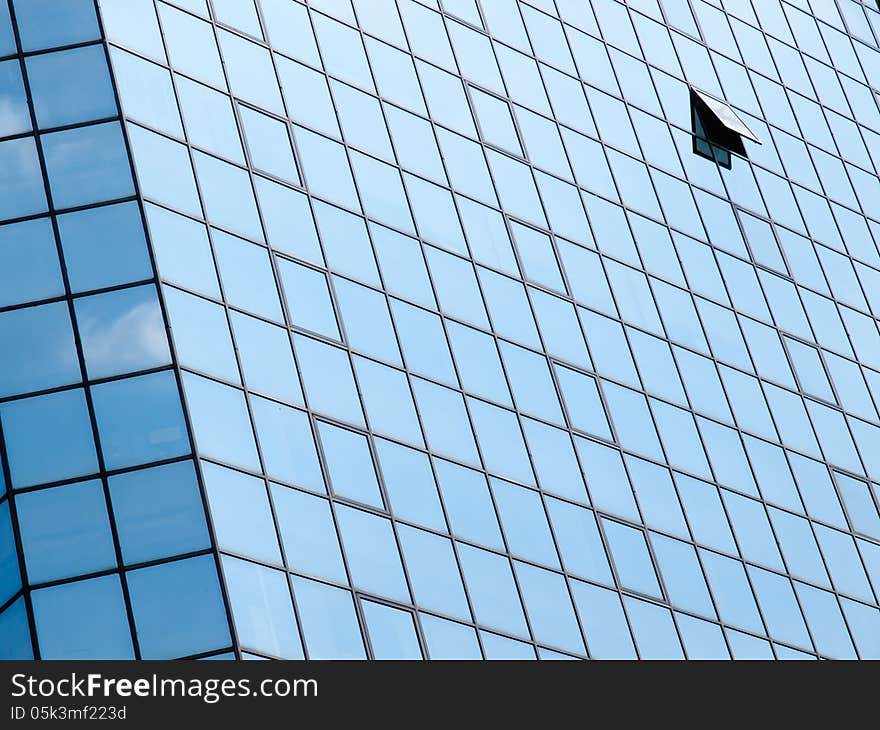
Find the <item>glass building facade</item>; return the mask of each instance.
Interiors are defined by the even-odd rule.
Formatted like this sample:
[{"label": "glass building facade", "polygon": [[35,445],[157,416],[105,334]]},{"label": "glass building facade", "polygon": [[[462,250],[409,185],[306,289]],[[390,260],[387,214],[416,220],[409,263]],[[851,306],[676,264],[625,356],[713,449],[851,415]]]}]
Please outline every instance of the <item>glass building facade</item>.
[{"label": "glass building facade", "polygon": [[870,200],[880,200],[880,11],[864,0],[0,0],[0,658],[880,658],[880,218]]}]

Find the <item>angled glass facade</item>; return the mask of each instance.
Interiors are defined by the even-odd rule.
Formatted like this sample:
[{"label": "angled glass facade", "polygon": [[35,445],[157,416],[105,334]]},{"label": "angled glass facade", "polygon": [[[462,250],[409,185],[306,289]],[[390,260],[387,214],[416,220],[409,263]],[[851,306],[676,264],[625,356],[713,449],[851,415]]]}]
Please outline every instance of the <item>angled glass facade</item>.
[{"label": "angled glass facade", "polygon": [[0,656],[48,658],[880,658],[880,220],[869,201],[880,199],[880,11],[865,0],[202,0],[0,0]]}]

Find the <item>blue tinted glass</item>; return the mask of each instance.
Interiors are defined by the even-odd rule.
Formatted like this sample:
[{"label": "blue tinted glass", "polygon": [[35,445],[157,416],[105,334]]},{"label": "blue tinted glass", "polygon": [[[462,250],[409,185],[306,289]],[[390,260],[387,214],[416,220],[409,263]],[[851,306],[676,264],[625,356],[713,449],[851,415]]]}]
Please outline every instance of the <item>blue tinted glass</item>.
[{"label": "blue tinted glass", "polygon": [[380,508],[384,506],[376,477],[368,440],[362,435],[324,423],[319,423],[318,428],[331,486],[335,494],[353,499]]},{"label": "blue tinted glass", "polygon": [[193,215],[201,215],[201,209],[190,159],[186,147],[159,135],[133,125],[128,125],[128,133],[134,160],[137,167],[140,190],[145,196],[170,205],[178,209]]},{"label": "blue tinted glass", "polygon": [[18,514],[29,580],[39,583],[107,569],[115,566],[115,555],[102,484],[98,480],[32,492],[21,495],[17,502]]},{"label": "blue tinted glass", "polygon": [[436,660],[473,660],[482,658],[476,634],[473,628],[427,614],[420,614],[420,619],[427,646],[429,657]]},{"label": "blue tinted glass", "polygon": [[409,601],[409,593],[404,576],[400,556],[390,521],[349,507],[339,506],[336,511],[341,533],[353,580],[355,585],[371,592],[405,602]]},{"label": "blue tinted glass", "polygon": [[41,137],[52,196],[56,208],[64,208],[123,197],[133,194],[134,190],[129,161],[119,124],[114,122],[47,134]]},{"label": "blue tinted glass", "polygon": [[79,299],[75,303],[75,311],[88,375],[91,380],[129,372],[154,368],[169,364],[171,359],[166,336],[164,323],[155,287],[151,285],[121,290]]},{"label": "blue tinted glass", "polygon": [[8,350],[0,369],[0,396],[16,395],[74,383],[81,379],[80,370],[77,360],[69,311],[65,302],[8,311],[0,314],[0,339]]},{"label": "blue tinted glass", "polygon": [[339,331],[326,276],[321,272],[286,260],[278,259],[278,267],[281,275],[288,307],[293,324],[334,339],[340,340]]},{"label": "blue tinted glass", "polygon": [[290,590],[284,573],[230,557],[222,557],[223,574],[227,587],[236,631],[242,646],[278,657],[290,659],[303,659],[303,654],[292,604]]},{"label": "blue tinted glass", "polygon": [[32,595],[34,615],[42,659],[134,659],[130,630],[118,574],[88,580],[64,584],[36,591]]},{"label": "blue tinted glass", "polygon": [[344,351],[302,336],[294,336],[294,342],[301,370],[307,398],[311,407],[316,410],[358,425],[363,425],[363,417],[349,360]]},{"label": "blue tinted glass", "polygon": [[167,286],[164,295],[170,323],[174,336],[177,356],[181,365],[236,383],[240,382],[238,364],[236,360],[226,312],[222,306]]},{"label": "blue tinted glass", "polygon": [[147,205],[146,210],[151,236],[152,245],[156,257],[160,275],[165,279],[175,282],[195,291],[205,293],[219,298],[220,294],[215,267],[205,226],[189,219],[153,205]]},{"label": "blue tinted glass", "polygon": [[31,130],[31,123],[24,84],[22,79],[20,63],[16,60],[11,60],[0,63],[0,99],[3,103],[4,115],[0,125],[0,136],[6,136],[25,132]]},{"label": "blue tinted glass", "polygon": [[[93,435],[83,390],[73,390],[6,403],[0,407],[0,417],[3,427],[12,482],[14,487],[24,487],[94,473],[98,468]],[[52,449],[42,448],[47,443],[54,444]]]},{"label": "blue tinted glass", "polygon": [[324,483],[319,464],[313,436],[308,416],[301,411],[261,398],[252,398],[253,415],[267,474],[278,479],[318,491],[324,491]]},{"label": "blue tinted glass", "polygon": [[35,144],[33,138],[21,138],[0,143],[0,220],[21,217],[45,211],[47,207],[45,191]]},{"label": "blue tinted glass", "polygon": [[416,633],[412,614],[404,611],[370,601],[362,601],[361,603],[370,638],[374,659],[389,660],[421,659],[422,655]]},{"label": "blue tinted glass", "polygon": [[252,317],[236,313],[231,314],[232,327],[239,353],[243,376],[248,388],[290,402],[301,403],[302,399],[288,331]]},{"label": "blue tinted glass", "polygon": [[245,403],[244,394],[240,391],[187,373],[184,377],[184,387],[189,411],[191,416],[195,440],[201,453],[221,459],[231,464],[254,469],[258,469],[258,459],[252,430]]},{"label": "blue tinted glass", "polygon": [[0,307],[63,295],[64,289],[55,242],[50,220],[46,217],[0,227]]},{"label": "blue tinted glass", "polygon": [[263,239],[252,186],[247,172],[239,168],[201,153],[196,153],[193,157],[207,216],[211,222],[252,238],[259,240]]},{"label": "blue tinted glass", "polygon": [[20,598],[0,614],[0,659],[6,660],[23,659],[29,660],[34,658],[31,644],[27,613],[24,598]]},{"label": "blue tinted glass", "polygon": [[104,461],[109,470],[184,455],[191,450],[176,380],[172,372],[166,371],[160,373],[110,382],[93,388],[92,393]]},{"label": "blue tinted glass", "polygon": [[467,620],[471,617],[462,582],[461,576],[451,541],[428,532],[405,526],[400,526],[399,533],[400,541],[408,572],[417,603],[426,608]]},{"label": "blue tinted glass", "polygon": [[213,556],[202,556],[142,569],[128,573],[127,578],[141,656],[145,659],[171,659],[222,648],[230,644],[229,628]]},{"label": "blue tinted glass", "polygon": [[281,537],[288,565],[294,570],[318,577],[341,582],[347,581],[338,538],[329,502],[324,499],[278,485],[272,485],[272,495]]},{"label": "blue tinted glass", "polygon": [[281,564],[281,558],[265,481],[230,469],[203,462],[202,471],[214,529],[219,547],[231,552],[255,558],[267,563]]},{"label": "blue tinted glass", "polygon": [[74,292],[90,290],[152,278],[152,270],[139,209],[136,203],[132,202],[95,208],[59,216],[57,221],[71,288]]},{"label": "blue tinted glass", "polygon": [[71,50],[34,56],[27,59],[26,66],[38,126],[43,129],[116,116],[117,108],[103,45],[94,45]]},{"label": "blue tinted glass", "polygon": [[193,463],[186,461],[132,472],[112,477],[108,481],[113,510],[123,559],[126,563],[139,563],[205,548],[210,544],[202,499]]},{"label": "blue tinted glass", "polygon": [[15,539],[8,501],[0,505],[0,600],[6,601],[21,588],[22,583],[18,560],[18,552]]},{"label": "blue tinted glass", "polygon": [[445,523],[437,489],[431,469],[429,458],[423,453],[383,439],[375,440],[377,454],[389,500],[396,515],[436,529],[445,530]]},{"label": "blue tinted glass", "polygon": [[353,603],[353,598],[350,592],[306,579],[294,577],[292,581],[308,653],[310,659],[355,659],[366,658],[364,647]]},{"label": "blue tinted glass", "polygon": [[100,32],[95,12],[95,4],[89,0],[15,0],[14,5],[16,20],[21,37],[23,50],[28,51],[82,42],[99,38]]},{"label": "blue tinted glass", "polygon": [[521,636],[528,636],[526,621],[509,559],[484,550],[462,545],[459,549],[462,570],[477,620],[483,625]]},{"label": "blue tinted glass", "polygon": [[215,230],[212,232],[219,269],[228,303],[276,321],[282,321],[281,309],[268,252],[265,248],[254,245],[243,240]]}]

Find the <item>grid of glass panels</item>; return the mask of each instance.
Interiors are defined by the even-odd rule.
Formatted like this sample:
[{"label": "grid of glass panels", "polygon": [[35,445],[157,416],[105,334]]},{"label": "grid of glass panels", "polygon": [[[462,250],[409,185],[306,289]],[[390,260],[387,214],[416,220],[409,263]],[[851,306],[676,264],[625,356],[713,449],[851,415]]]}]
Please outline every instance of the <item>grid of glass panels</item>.
[{"label": "grid of glass panels", "polygon": [[[240,651],[250,657],[505,658],[864,658],[880,656],[880,455],[879,223],[870,202],[880,193],[880,12],[855,0],[737,0],[351,0],[100,0],[101,10],[192,424]],[[689,84],[727,101],[762,141],[726,170],[692,152]]]},{"label": "grid of glass panels", "polygon": [[92,0],[2,0],[0,8],[0,352],[0,659],[179,658],[230,650],[232,641],[189,435],[152,262],[96,8]]}]

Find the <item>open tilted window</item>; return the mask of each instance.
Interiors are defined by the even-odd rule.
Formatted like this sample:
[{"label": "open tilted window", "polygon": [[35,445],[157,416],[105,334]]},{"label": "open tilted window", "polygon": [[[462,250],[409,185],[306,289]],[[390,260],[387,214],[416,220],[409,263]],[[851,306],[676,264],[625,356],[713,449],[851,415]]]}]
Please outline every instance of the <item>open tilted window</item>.
[{"label": "open tilted window", "polygon": [[726,103],[692,87],[690,91],[692,129],[694,136],[693,148],[696,154],[715,160],[721,165],[729,169],[731,165],[731,151],[747,157],[743,137],[759,144],[761,143],[732,108]]}]

